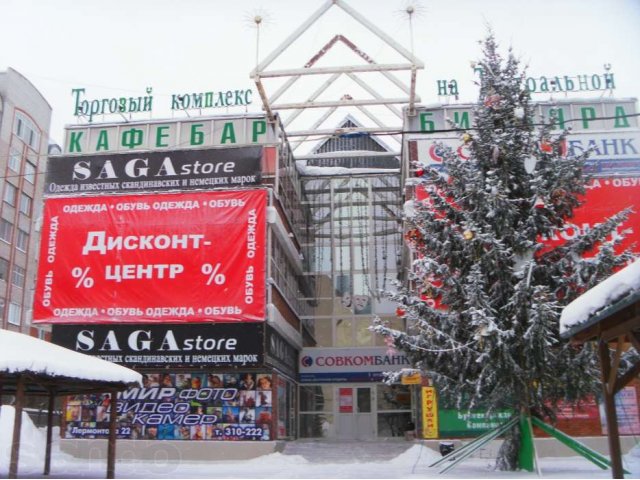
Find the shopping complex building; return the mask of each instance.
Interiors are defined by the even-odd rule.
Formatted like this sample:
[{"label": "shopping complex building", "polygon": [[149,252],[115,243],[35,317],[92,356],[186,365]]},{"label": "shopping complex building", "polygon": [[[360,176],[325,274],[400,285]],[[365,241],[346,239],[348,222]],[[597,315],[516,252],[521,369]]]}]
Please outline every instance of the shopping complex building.
[{"label": "shopping complex building", "polygon": [[[473,436],[499,423],[505,413],[462,412],[434,403],[429,377],[412,375],[390,383],[383,382],[385,374],[410,367],[407,358],[370,330],[376,317],[401,330],[407,326],[386,294],[404,280],[412,259],[403,242],[403,203],[413,195],[411,180],[415,164],[438,165],[444,144],[466,154],[450,122],[471,126],[473,105],[449,103],[423,107],[415,90],[415,78],[423,63],[342,1],[329,1],[252,71],[257,94],[244,90],[173,95],[177,110],[197,107],[189,115],[169,120],[88,121],[95,102],[105,115],[133,106],[132,112],[151,112],[152,97],[90,99],[81,88],[74,90],[79,124],[68,126],[62,154],[49,157],[43,184],[44,200],[38,280],[35,291],[34,325],[51,330],[54,343],[134,368],[144,374],[145,386],[121,394],[116,404],[106,396],[74,397],[65,401],[62,436],[71,443],[106,437],[109,415],[117,410],[120,438],[133,440],[266,441],[306,438],[349,439],[404,438],[408,431],[425,438],[424,417],[436,415],[440,422],[436,437]],[[593,100],[570,100],[538,103],[540,115],[552,108],[566,121],[579,120],[566,145],[575,152],[595,148],[588,167],[594,176],[585,207],[574,219],[575,228],[587,228],[637,198],[640,138],[635,100],[598,97]],[[336,35],[301,68],[270,70],[271,64],[315,21],[332,7],[339,8],[386,44],[401,60],[392,64],[375,61],[343,35]],[[578,412],[568,409],[565,415],[575,434],[603,435],[597,403]],[[248,107],[259,97],[261,112],[202,116],[195,110],[233,103]],[[338,43],[354,54],[355,62],[339,67],[318,66]],[[387,97],[362,74],[379,74],[401,93]],[[630,243],[640,228],[640,217],[634,215],[625,226]],[[632,386],[626,394],[638,420],[638,394]],[[302,88],[301,81],[316,74],[324,83]],[[300,119],[322,108],[326,111],[301,126]],[[353,84],[350,91],[332,87],[345,79]],[[640,422],[629,421],[629,433],[640,433]],[[406,73],[404,81],[392,71]]]}]

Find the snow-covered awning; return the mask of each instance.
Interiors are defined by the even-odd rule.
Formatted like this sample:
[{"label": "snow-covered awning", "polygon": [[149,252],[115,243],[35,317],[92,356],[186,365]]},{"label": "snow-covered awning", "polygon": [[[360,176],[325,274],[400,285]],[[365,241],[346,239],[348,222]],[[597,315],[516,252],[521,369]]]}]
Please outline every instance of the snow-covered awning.
[{"label": "snow-covered awning", "polygon": [[592,326],[602,319],[611,315],[634,302],[640,300],[640,258],[634,262],[583,294],[564,308],[560,320],[560,333],[562,337],[568,338]]},{"label": "snow-covered awning", "polygon": [[[15,411],[9,471],[9,478],[17,478],[20,442],[22,413],[26,395],[45,395],[49,397],[49,403],[47,419],[47,445],[44,453],[45,461],[44,474],[49,475],[51,462],[51,436],[53,420],[54,397],[63,395],[97,393],[101,392],[110,393],[111,412],[117,411],[117,401],[116,392],[135,386],[142,386],[142,375],[127,368],[64,348],[27,335],[6,330],[0,329],[0,383],[3,394],[15,394]],[[115,478],[115,457],[117,422],[117,415],[111,413],[109,421],[109,433],[107,453],[107,478]]]},{"label": "snow-covered awning", "polygon": [[142,378],[141,374],[127,368],[96,358],[76,352],[30,336],[6,330],[0,328],[0,376],[5,378],[22,374],[27,374],[34,377],[57,379],[67,379],[69,388],[73,390],[72,383],[76,383],[77,390],[83,390],[78,383],[87,382],[94,385],[98,383],[104,386],[131,385],[141,385]]}]

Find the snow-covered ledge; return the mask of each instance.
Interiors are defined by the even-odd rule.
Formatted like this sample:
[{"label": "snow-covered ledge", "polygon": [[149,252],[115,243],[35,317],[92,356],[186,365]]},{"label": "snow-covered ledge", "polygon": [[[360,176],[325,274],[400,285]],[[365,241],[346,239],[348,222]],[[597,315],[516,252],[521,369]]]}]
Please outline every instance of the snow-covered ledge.
[{"label": "snow-covered ledge", "polygon": [[560,333],[563,337],[566,332],[579,326],[587,324],[590,319],[608,307],[640,292],[640,259],[636,259],[633,263],[624,268],[589,290],[565,307],[560,318]]}]

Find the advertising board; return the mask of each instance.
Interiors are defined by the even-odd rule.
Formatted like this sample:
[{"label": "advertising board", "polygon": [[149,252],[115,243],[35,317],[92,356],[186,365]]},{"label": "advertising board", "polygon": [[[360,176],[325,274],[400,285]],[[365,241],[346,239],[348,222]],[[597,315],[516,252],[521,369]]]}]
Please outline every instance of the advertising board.
[{"label": "advertising board", "polygon": [[[631,206],[632,210],[627,219],[614,233],[619,242],[615,249],[618,253],[627,248],[632,248],[635,252],[640,253],[640,211],[637,207],[640,203],[640,177],[617,177],[593,178],[586,187],[586,193],[581,199],[582,205],[575,209],[573,217],[567,220],[565,228],[552,236],[539,239],[546,245],[542,252],[562,244],[591,229],[617,213]],[[419,187],[416,191],[416,199],[421,200],[427,199],[429,194],[423,189]]]},{"label": "advertising board", "polygon": [[34,323],[108,323],[246,321],[263,321],[265,314],[265,260],[267,191],[247,190],[152,195],[61,198],[51,198],[45,203],[38,277],[34,306]]},{"label": "advertising board", "polygon": [[421,387],[421,394],[422,416],[423,433],[422,438],[429,439],[433,439],[438,438],[438,409],[436,392],[435,387]]},{"label": "advertising board", "polygon": [[[639,124],[637,116],[637,100],[633,98],[624,99],[608,98],[598,99],[577,99],[544,101],[531,104],[534,109],[534,119],[549,119],[553,114],[559,132],[567,127],[573,132],[621,131],[638,130]],[[415,113],[409,114],[405,111],[405,128],[411,131],[412,135],[416,132],[424,132],[433,136],[445,132],[453,132],[456,128],[469,129],[475,125],[475,114],[476,104],[453,103],[449,104],[427,106],[417,105]]]},{"label": "advertising board", "polygon": [[[585,162],[585,173],[594,176],[627,175],[640,175],[640,132],[635,129],[623,132],[593,133],[576,133],[568,135],[563,145],[567,156],[580,156],[588,151],[589,155]],[[407,141],[407,149],[410,162],[414,162],[440,170],[446,148],[449,148],[463,160],[470,158],[469,146],[465,145],[458,135],[449,133],[425,138],[415,139]]]},{"label": "advertising board", "polygon": [[[271,374],[240,371],[225,373],[199,372],[161,372],[143,374],[143,388],[134,388],[118,393],[117,414],[117,438],[135,440],[270,440],[272,429],[273,398],[272,379]],[[68,396],[64,413],[65,426],[63,438],[107,438],[112,405],[109,394]]]},{"label": "advertising board", "polygon": [[174,324],[114,325],[110,324],[70,325],[52,325],[52,342],[69,349],[129,367],[228,367],[262,367],[264,358],[263,323],[240,324],[236,323],[208,323],[186,324]]},{"label": "advertising board", "polygon": [[222,117],[175,120],[142,121],[117,124],[102,124],[78,125],[67,127],[65,131],[64,153],[72,155],[119,153],[130,153],[136,151],[176,150],[199,149],[215,147],[234,147],[246,145],[261,145],[277,143],[278,137],[273,124],[269,123],[263,114],[258,116]]},{"label": "advertising board", "polygon": [[473,410],[469,411],[441,408],[438,415],[439,427],[439,433],[441,438],[463,437],[477,437],[488,431],[496,428],[510,419],[513,413],[508,410],[500,410],[489,413],[483,410]]},{"label": "advertising board", "polygon": [[[618,424],[618,430],[621,435],[636,435],[640,434],[640,410],[638,406],[638,397],[637,390],[635,385],[631,385],[623,388],[615,395],[615,405]],[[602,431],[603,434],[607,434],[607,421],[604,406],[604,404],[600,404],[601,415],[600,416]]]},{"label": "advertising board", "polygon": [[368,348],[304,348],[300,354],[300,370],[299,379],[300,383],[347,382],[382,382],[384,372],[397,371],[410,366],[408,358],[401,351],[391,353],[387,347],[370,347]]},{"label": "advertising board", "polygon": [[614,234],[621,241],[616,247],[616,252],[620,252],[631,246],[635,252],[640,252],[640,212],[638,208],[640,196],[640,177],[609,177],[607,178],[595,178],[589,184],[581,206],[575,209],[573,218],[567,220],[567,225],[561,232],[549,238],[541,239],[548,247],[554,247],[574,238],[579,234],[589,230],[615,214],[631,206],[633,209],[628,218]]},{"label": "advertising board", "polygon": [[86,155],[81,157],[75,156],[53,156],[48,158],[44,195],[72,195],[111,192],[133,192],[204,189],[260,184],[263,146],[233,148],[131,153]]}]

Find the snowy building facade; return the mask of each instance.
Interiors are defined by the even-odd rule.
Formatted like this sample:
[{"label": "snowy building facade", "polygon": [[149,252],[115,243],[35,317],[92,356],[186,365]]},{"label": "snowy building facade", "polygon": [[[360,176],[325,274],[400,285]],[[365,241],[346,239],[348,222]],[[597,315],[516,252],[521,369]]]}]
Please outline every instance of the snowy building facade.
[{"label": "snowy building facade", "polygon": [[[437,165],[439,145],[430,133],[406,135],[401,160],[380,141],[367,134],[339,134],[318,145],[311,161],[295,164],[288,145],[262,114],[68,127],[63,155],[50,158],[45,187],[44,238],[35,313],[37,323],[53,326],[53,342],[135,368],[145,375],[145,388],[122,394],[119,409],[121,436],[129,439],[210,441],[291,439],[295,438],[366,439],[401,437],[417,423],[419,436],[424,436],[428,415],[437,416],[436,438],[473,436],[508,418],[506,410],[486,419],[484,412],[462,412],[434,402],[433,390],[426,376],[411,385],[383,383],[384,373],[409,367],[408,360],[369,329],[375,316],[397,329],[406,328],[394,304],[384,296],[406,272],[407,258],[403,243],[401,204],[414,193],[405,187],[415,162]],[[580,102],[564,105],[567,120],[587,107],[620,119],[608,129],[574,132],[567,140],[567,149],[597,148],[591,167],[607,173],[593,178],[584,217],[576,215],[576,228],[585,228],[607,209],[619,210],[635,196],[638,134],[632,101],[600,100],[595,107]],[[100,438],[110,413],[98,398],[70,398],[66,406],[64,435],[70,439]],[[405,130],[445,129],[444,116],[463,122],[470,121],[470,106],[418,108],[416,116],[408,118]],[[603,434],[598,406],[594,402],[576,414],[569,406],[564,414],[571,433],[587,435]],[[456,131],[439,138],[463,153]],[[639,228],[637,217],[630,218],[627,234],[631,242]],[[636,389],[629,388],[625,405],[638,404]],[[348,117],[339,128],[358,128],[357,120]],[[73,299],[64,297],[64,291],[74,292]]]},{"label": "snowy building facade", "polygon": [[[199,117],[194,121],[168,121],[78,125],[68,128],[63,155],[51,157],[47,169],[40,279],[37,285],[34,318],[40,324],[52,325],[54,343],[136,369],[144,375],[144,388],[122,393],[117,407],[120,438],[155,440],[243,440],[262,441],[297,437],[297,354],[308,334],[302,319],[310,305],[304,294],[303,259],[300,248],[305,230],[305,215],[300,196],[300,184],[287,145],[281,142],[277,124],[268,123],[262,115]],[[100,396],[67,399],[62,435],[68,439],[102,438],[111,411]]]},{"label": "snowy building facade", "polygon": [[32,328],[31,322],[33,299],[33,289],[37,266],[38,229],[42,195],[43,176],[48,150],[51,107],[31,82],[15,70],[10,68],[0,74],[0,168],[3,173],[2,198],[0,209],[0,328],[44,337],[45,329]]},{"label": "snowy building facade", "polygon": [[[339,124],[325,125],[328,115],[306,130],[281,126],[278,110],[294,110],[293,119],[307,107],[318,108],[317,99],[341,72],[339,66],[323,87],[291,89],[310,97],[278,105],[279,88],[269,102],[260,82],[269,76],[268,66],[288,45],[290,38],[254,71],[266,113],[69,126],[62,156],[50,158],[44,188],[46,199],[35,316],[40,325],[53,325],[53,342],[134,368],[145,375],[145,387],[122,394],[118,410],[121,437],[133,440],[260,441],[305,438],[350,439],[399,438],[416,427],[419,438],[474,436],[501,423],[511,412],[466,412],[438,404],[430,379],[421,375],[391,384],[383,383],[384,374],[410,366],[406,357],[370,330],[375,317],[400,330],[406,328],[403,317],[386,295],[406,274],[410,261],[403,239],[402,204],[415,193],[409,187],[415,163],[437,166],[441,159],[440,142],[465,155],[464,146],[448,121],[472,129],[472,104],[417,106],[413,81],[404,90],[408,98],[395,102],[408,106],[402,127],[366,126],[350,115]],[[640,169],[636,100],[602,98],[594,101],[541,102],[537,107],[544,116],[553,108],[558,119],[574,129],[565,146],[577,153],[594,148],[588,167],[594,176],[585,210],[573,221],[579,230],[635,201]],[[68,439],[100,438],[110,414],[100,397],[68,399],[63,434]],[[312,72],[315,63],[341,42],[357,56],[356,67],[344,71],[384,69],[345,37],[337,34],[293,76]],[[364,81],[348,93],[338,90],[339,100],[319,102],[329,108],[369,106],[384,98],[355,99]],[[592,402],[585,411],[571,414],[588,427],[578,434],[602,434],[597,404]],[[395,43],[392,48],[404,57],[413,80],[422,63]],[[308,154],[293,154],[291,145],[324,135]],[[399,135],[402,152],[394,152],[379,139],[385,135]],[[640,229],[637,215],[630,220],[630,242]],[[567,230],[549,242],[560,242],[573,234]],[[204,102],[194,94],[175,101]],[[631,403],[637,407],[637,392],[627,391]],[[327,1],[324,10],[344,4]],[[102,98],[102,110],[112,102]]]}]

